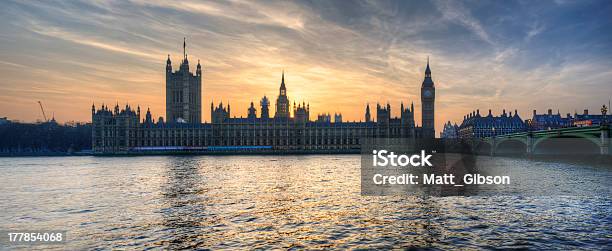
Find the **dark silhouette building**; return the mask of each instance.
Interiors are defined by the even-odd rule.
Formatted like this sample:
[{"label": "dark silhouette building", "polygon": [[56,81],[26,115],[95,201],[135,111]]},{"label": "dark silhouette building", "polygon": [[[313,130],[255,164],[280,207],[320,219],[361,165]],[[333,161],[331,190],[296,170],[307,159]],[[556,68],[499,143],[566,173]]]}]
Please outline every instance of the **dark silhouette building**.
[{"label": "dark silhouette building", "polygon": [[289,101],[287,96],[287,92],[284,79],[284,71],[282,74],[281,81],[281,85],[279,89],[279,94],[276,103],[276,109],[275,118],[289,118]]},{"label": "dark silhouette building", "polygon": [[533,116],[528,122],[529,129],[534,131],[543,130],[548,130],[562,128],[571,127],[573,119],[569,112],[565,118],[562,117],[559,111],[553,115],[552,109],[548,109],[548,112],[545,114],[537,114],[536,110],[533,110]]},{"label": "dark silhouette building", "polygon": [[[221,102],[217,105],[211,104],[211,123],[201,123],[201,67],[199,63],[195,75],[190,74],[186,51],[184,58],[179,70],[173,73],[170,59],[167,63],[167,107],[166,111],[167,122],[161,117],[155,122],[148,109],[145,118],[141,120],[140,107],[135,112],[129,105],[120,110],[118,105],[112,110],[103,105],[98,111],[92,106],[92,143],[94,153],[123,153],[147,151],[189,151],[224,150],[263,150],[284,152],[359,152],[363,138],[419,138],[425,136],[425,132],[416,127],[414,120],[414,105],[405,108],[402,102],[400,109],[400,117],[392,117],[391,112],[391,105],[382,106],[377,103],[376,121],[371,120],[369,104],[365,110],[365,122],[345,121],[339,113],[334,114],[333,121],[329,113],[320,115],[313,122],[310,118],[310,105],[305,102],[294,104],[291,111],[284,71],[281,77],[279,92],[276,101],[274,118],[269,116],[270,101],[265,95],[260,101],[260,114],[258,118],[255,104],[251,102],[246,118],[231,117],[230,104],[225,105]],[[426,104],[423,109],[428,138],[433,136],[433,115],[434,89],[430,70],[428,65],[422,88],[422,99]]]},{"label": "dark silhouette building", "polygon": [[449,139],[458,138],[458,136],[459,126],[455,123],[456,124],[451,124],[451,122],[449,121],[444,125],[443,130],[440,134],[440,138],[441,138]]},{"label": "dark silhouette building", "polygon": [[505,108],[500,116],[493,116],[490,109],[487,116],[481,116],[479,110],[477,110],[465,116],[463,121],[458,129],[457,136],[460,138],[483,138],[513,133],[526,131],[527,127],[523,120],[519,116],[516,109],[514,115],[511,112],[507,115]]},{"label": "dark silhouette building", "polygon": [[612,115],[608,114],[589,114],[589,113],[588,109],[584,109],[583,114],[581,114],[575,113],[572,120],[571,121],[571,126],[576,127],[594,126],[599,125],[601,125],[612,122]]},{"label": "dark silhouette building", "polygon": [[169,54],[166,65],[166,119],[168,122],[191,123],[201,123],[202,90],[201,86],[202,74],[201,66],[199,60],[197,66],[195,75],[189,71],[189,66],[188,57],[186,51],[186,42],[184,41],[183,47],[184,51],[183,58],[178,71],[173,72]]},{"label": "dark silhouette building", "polygon": [[270,118],[269,113],[269,107],[270,103],[267,97],[264,95],[260,102],[261,110],[261,118],[267,119]]},{"label": "dark silhouette building", "polygon": [[435,138],[435,115],[434,117],[435,109],[435,88],[434,83],[431,76],[431,72],[428,58],[427,66],[425,72],[425,77],[422,84],[421,89],[422,118],[422,128],[423,138]]}]

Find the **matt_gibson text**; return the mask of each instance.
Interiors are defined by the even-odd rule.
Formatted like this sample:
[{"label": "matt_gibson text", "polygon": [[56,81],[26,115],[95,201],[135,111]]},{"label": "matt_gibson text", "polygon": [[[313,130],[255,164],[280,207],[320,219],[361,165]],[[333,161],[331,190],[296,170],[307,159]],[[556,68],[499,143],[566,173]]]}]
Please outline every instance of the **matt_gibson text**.
[{"label": "matt_gibson text", "polygon": [[389,175],[375,174],[373,177],[374,184],[379,185],[416,185],[420,184],[427,185],[451,185],[455,186],[472,185],[510,185],[510,176],[490,176],[478,174],[465,174],[462,179],[463,183],[457,183],[455,179],[457,177],[453,174],[427,174],[417,175],[409,173],[396,175]]}]

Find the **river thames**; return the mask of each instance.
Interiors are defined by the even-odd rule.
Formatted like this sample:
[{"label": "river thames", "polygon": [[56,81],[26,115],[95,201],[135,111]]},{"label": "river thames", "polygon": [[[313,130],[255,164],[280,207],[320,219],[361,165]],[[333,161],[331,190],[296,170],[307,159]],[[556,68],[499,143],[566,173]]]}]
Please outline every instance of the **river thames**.
[{"label": "river thames", "polygon": [[45,157],[0,159],[0,230],[67,230],[67,243],[41,246],[13,246],[9,248],[70,250],[91,249],[169,249],[192,248],[228,249],[281,248],[285,249],[364,248],[455,248],[606,249],[612,246],[612,229],[612,167],[577,164],[564,164],[497,157],[495,163],[528,177],[538,176],[541,181],[526,190],[583,190],[588,192],[575,196],[543,195],[423,197],[407,196],[361,196],[360,191],[360,155],[306,155],[302,156],[159,156],[137,157]]}]

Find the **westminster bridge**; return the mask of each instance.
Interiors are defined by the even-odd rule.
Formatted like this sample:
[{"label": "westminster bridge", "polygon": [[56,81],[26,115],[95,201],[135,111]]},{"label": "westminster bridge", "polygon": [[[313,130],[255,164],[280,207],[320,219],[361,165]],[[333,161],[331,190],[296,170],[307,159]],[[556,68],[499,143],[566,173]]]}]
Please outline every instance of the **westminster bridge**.
[{"label": "westminster bridge", "polygon": [[558,154],[587,154],[591,155],[595,154],[611,156],[612,155],[610,147],[611,139],[611,127],[607,125],[600,126],[580,127],[563,128],[537,131],[530,131],[496,136],[472,141],[472,147],[473,151],[481,154],[498,155],[535,155]]}]

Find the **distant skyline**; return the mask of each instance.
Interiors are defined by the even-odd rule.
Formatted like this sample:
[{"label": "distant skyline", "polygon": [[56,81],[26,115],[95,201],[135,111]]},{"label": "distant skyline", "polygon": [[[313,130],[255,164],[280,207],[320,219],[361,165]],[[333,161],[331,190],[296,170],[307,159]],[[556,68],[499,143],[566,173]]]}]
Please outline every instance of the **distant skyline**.
[{"label": "distant skyline", "polygon": [[210,121],[209,102],[231,102],[233,116],[246,116],[250,101],[257,103],[264,94],[275,101],[283,69],[290,101],[310,103],[312,120],[319,113],[342,113],[344,120],[363,120],[366,104],[391,103],[393,116],[399,116],[400,101],[407,105],[414,101],[416,122],[420,125],[420,88],[428,55],[431,60],[432,77],[436,85],[436,135],[447,121],[460,123],[464,115],[476,109],[483,111],[490,109],[496,114],[517,109],[523,119],[530,118],[533,108],[543,113],[550,108],[563,114],[586,109],[598,114],[602,104],[607,104],[612,94],[612,2],[608,1],[252,1],[136,1],[71,1],[4,1],[0,10],[0,117],[28,121],[42,119],[37,100],[42,101],[49,117],[53,112],[58,121],[91,121],[90,107],[92,103],[140,105],[145,111],[148,106],[156,118],[165,114],[165,60],[170,53],[174,68],[178,67],[182,54],[183,37],[187,37],[187,51],[193,71],[199,58],[203,66],[203,120]]}]

